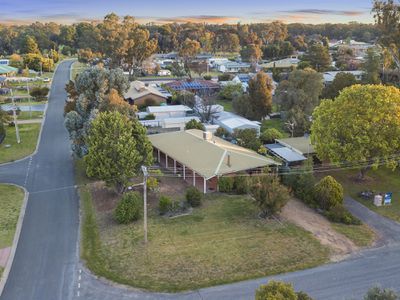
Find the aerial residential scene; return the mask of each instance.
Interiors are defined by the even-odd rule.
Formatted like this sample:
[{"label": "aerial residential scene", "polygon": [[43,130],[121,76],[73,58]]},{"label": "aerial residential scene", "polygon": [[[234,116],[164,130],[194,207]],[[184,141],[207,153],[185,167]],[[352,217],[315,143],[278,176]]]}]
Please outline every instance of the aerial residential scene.
[{"label": "aerial residential scene", "polygon": [[155,299],[248,300],[400,300],[400,0],[313,1],[309,0],[188,1],[2,0],[0,14],[0,300],[146,300]]}]

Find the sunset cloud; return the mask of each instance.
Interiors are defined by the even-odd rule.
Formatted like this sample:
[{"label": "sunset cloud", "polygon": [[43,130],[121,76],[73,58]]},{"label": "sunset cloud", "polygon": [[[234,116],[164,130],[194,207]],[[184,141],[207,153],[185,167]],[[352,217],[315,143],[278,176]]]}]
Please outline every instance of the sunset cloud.
[{"label": "sunset cloud", "polygon": [[156,22],[165,23],[185,23],[189,22],[196,23],[213,23],[217,24],[230,22],[234,21],[238,21],[239,19],[238,17],[228,16],[224,16],[204,15],[200,15],[196,16],[180,16],[176,17],[160,18],[155,19]]},{"label": "sunset cloud", "polygon": [[333,15],[352,16],[360,16],[364,14],[366,12],[361,11],[343,10],[337,10],[317,9],[301,9],[297,10],[292,10],[280,11],[284,13],[304,14],[324,15]]}]

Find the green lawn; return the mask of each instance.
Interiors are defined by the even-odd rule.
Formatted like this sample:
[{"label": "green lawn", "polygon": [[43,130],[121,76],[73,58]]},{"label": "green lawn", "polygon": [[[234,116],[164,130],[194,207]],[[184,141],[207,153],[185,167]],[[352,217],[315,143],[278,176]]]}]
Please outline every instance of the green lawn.
[{"label": "green lawn", "polygon": [[[384,167],[377,170],[369,170],[366,175],[367,177],[364,182],[360,182],[355,179],[359,170],[349,170],[338,172],[333,172],[330,175],[334,176],[344,186],[345,193],[349,195],[372,210],[380,214],[396,221],[400,222],[400,170],[392,171]],[[361,198],[358,194],[362,191],[366,191],[367,190],[371,190],[384,193],[389,192],[393,192],[392,205],[384,207],[377,207],[373,205],[372,200],[366,200]]]},{"label": "green lawn", "polygon": [[[41,126],[41,124],[24,124],[19,126],[19,128],[21,143],[17,144],[15,131],[15,127],[6,127],[6,137],[2,144],[0,144],[0,163],[10,162],[15,160],[20,159],[32,153],[36,148],[37,141]],[[12,146],[8,148],[4,146],[8,144]]]},{"label": "green lawn", "polygon": [[290,136],[289,135],[289,134],[285,129],[284,121],[281,119],[271,119],[269,120],[265,120],[262,122],[261,131],[262,132],[267,129],[272,128],[274,128],[278,130],[283,134],[285,138]]},{"label": "green lawn", "polygon": [[334,230],[342,234],[347,237],[354,242],[355,245],[361,247],[366,247],[370,246],[373,242],[375,238],[375,233],[366,225],[365,224],[361,225],[348,225],[336,223],[332,223],[332,228],[333,226]]},{"label": "green lawn", "polygon": [[33,111],[32,112],[26,111],[21,111],[18,116],[18,120],[22,120],[37,119],[42,118],[44,113],[43,112]]},{"label": "green lawn", "polygon": [[149,222],[149,242],[146,247],[143,243],[142,221],[128,225],[117,225],[112,219],[112,210],[99,212],[95,211],[88,186],[80,189],[83,212],[82,235],[82,256],[91,270],[96,274],[117,282],[156,291],[167,291],[171,292],[192,289],[314,267],[329,260],[329,250],[323,246],[309,233],[290,223],[280,224],[275,221],[265,221],[257,218],[258,210],[249,198],[244,196],[208,195],[201,208],[195,209],[192,215],[171,219],[161,217],[154,211],[150,211]]},{"label": "green lawn", "polygon": [[13,240],[17,222],[19,217],[20,210],[24,196],[24,192],[22,189],[12,185],[0,184],[0,249],[8,247],[12,245]]},{"label": "green lawn", "polygon": [[230,100],[226,100],[218,99],[216,102],[216,104],[218,104],[224,107],[224,111],[230,112],[234,112],[233,111],[232,101]]}]

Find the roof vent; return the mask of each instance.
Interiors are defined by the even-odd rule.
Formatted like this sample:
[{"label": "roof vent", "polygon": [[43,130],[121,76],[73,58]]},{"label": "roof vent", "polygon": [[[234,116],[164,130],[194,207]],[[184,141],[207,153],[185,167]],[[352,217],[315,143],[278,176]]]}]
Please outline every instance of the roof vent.
[{"label": "roof vent", "polygon": [[204,132],[203,133],[203,139],[206,141],[211,141],[213,136],[212,132],[206,131]]},{"label": "roof vent", "polygon": [[231,156],[229,152],[227,155],[227,166],[230,167],[231,167]]}]

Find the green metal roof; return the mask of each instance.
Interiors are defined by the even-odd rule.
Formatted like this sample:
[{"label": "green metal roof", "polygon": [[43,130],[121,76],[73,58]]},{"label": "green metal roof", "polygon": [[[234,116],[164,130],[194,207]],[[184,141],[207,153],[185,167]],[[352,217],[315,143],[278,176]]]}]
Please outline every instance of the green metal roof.
[{"label": "green metal roof", "polygon": [[17,70],[19,69],[10,66],[4,65],[0,65],[0,74],[5,74],[15,72],[19,71]]}]

